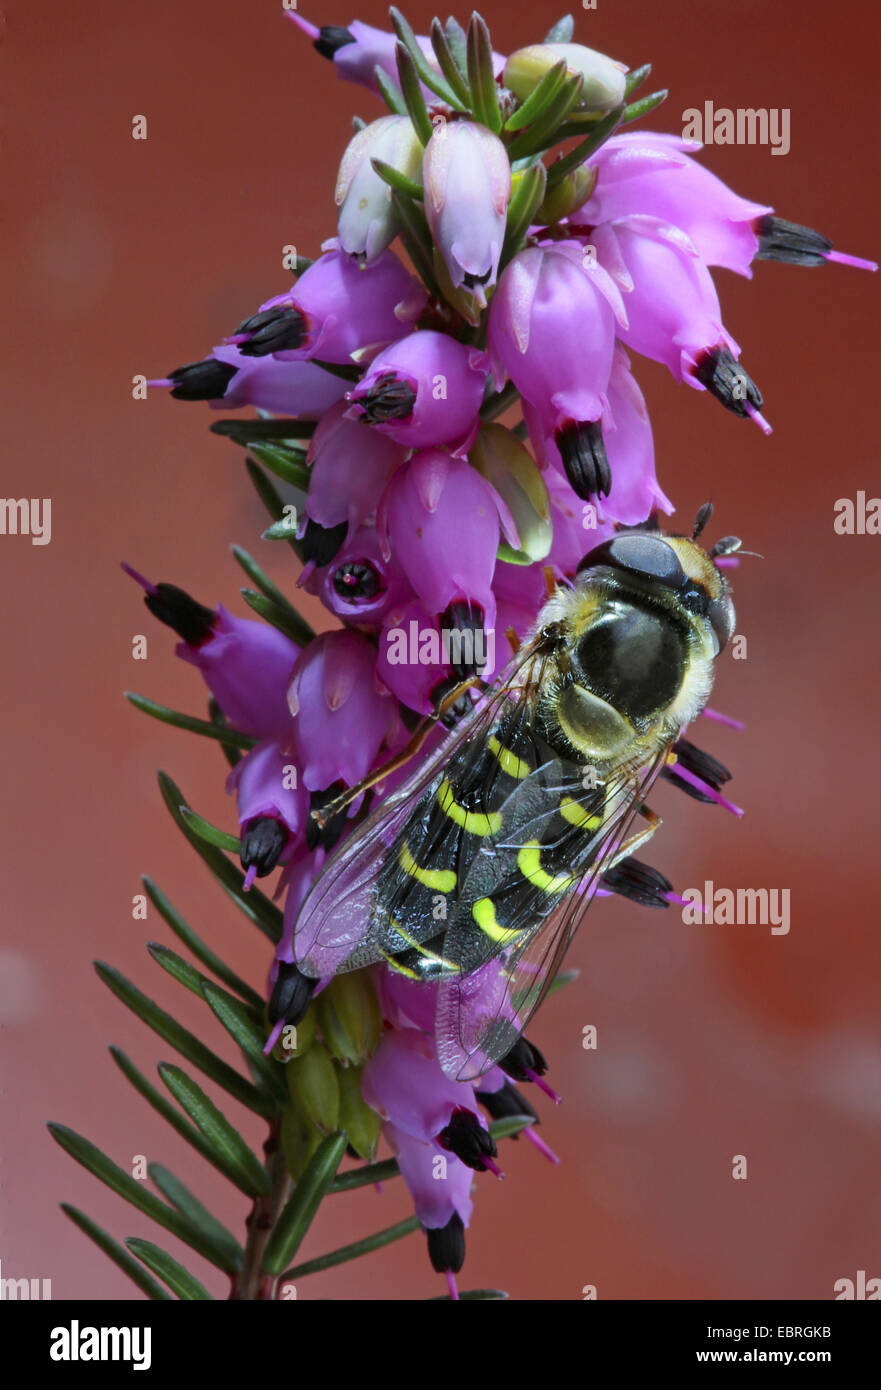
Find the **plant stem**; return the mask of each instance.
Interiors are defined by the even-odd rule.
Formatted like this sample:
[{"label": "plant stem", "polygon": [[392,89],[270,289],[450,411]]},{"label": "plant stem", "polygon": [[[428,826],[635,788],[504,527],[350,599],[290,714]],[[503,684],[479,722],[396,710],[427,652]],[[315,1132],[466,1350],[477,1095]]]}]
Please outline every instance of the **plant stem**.
[{"label": "plant stem", "polygon": [[256,1197],[246,1223],[248,1234],[241,1268],[232,1279],[229,1300],[274,1300],[277,1279],[263,1272],[262,1263],[265,1247],[279,1214],[287,1201],[293,1184],[287,1171],[281,1147],[278,1122],[273,1122],[264,1147],[265,1165],[271,1180],[271,1192]]}]

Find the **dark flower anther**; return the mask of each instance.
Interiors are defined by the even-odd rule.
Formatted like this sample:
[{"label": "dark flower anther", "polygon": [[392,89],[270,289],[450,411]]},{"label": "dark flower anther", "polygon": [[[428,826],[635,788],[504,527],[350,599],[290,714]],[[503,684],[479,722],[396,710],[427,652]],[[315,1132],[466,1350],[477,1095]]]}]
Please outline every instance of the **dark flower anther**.
[{"label": "dark flower anther", "polygon": [[341,565],[334,571],[332,579],[333,587],[338,596],[348,602],[369,601],[376,597],[381,587],[381,578],[376,568],[368,559],[364,561],[350,561]]},{"label": "dark flower anther", "polygon": [[175,384],[169,393],[176,399],[191,401],[210,401],[223,398],[232,379],[237,374],[238,368],[212,358],[187,364],[170,372],[168,379]]},{"label": "dark flower anther", "polygon": [[677,779],[676,768],[683,768],[708,785],[708,787],[717,792],[721,790],[722,785],[731,780],[731,773],[722,763],[697,747],[687,739],[681,738],[673,746],[676,762],[664,768],[662,774],[666,779],[676,781],[682,790],[695,799],[704,802],[712,802],[714,798],[693,785]]},{"label": "dark flower anther", "polygon": [[612,480],[600,422],[582,422],[570,421],[558,428],[555,434],[555,441],[559,450],[567,477],[575,493],[584,501],[597,496],[607,496],[611,490]]},{"label": "dark flower anther", "polygon": [[437,1136],[440,1145],[451,1152],[467,1166],[477,1171],[492,1171],[498,1174],[498,1167],[492,1162],[498,1152],[495,1142],[474,1113],[461,1106],[454,1111],[448,1124]]},{"label": "dark flower anther", "polygon": [[191,647],[199,647],[213,636],[217,616],[215,611],[199,603],[183,590],[171,584],[159,583],[145,597],[145,604],[153,615],[172,629]]},{"label": "dark flower anther", "polygon": [[667,908],[671,902],[672,884],[660,871],[630,856],[603,873],[600,881],[602,887],[613,893],[623,896],[640,905],[653,908]]},{"label": "dark flower anther", "polygon": [[355,38],[348,29],[342,26],[330,26],[321,26],[319,33],[319,38],[313,41],[313,46],[320,55],[331,60],[339,49],[349,44],[356,42]]},{"label": "dark flower anther", "polygon": [[236,330],[233,340],[237,342],[242,356],[263,357],[280,351],[295,350],[302,346],[307,336],[307,325],[303,314],[295,307],[283,308],[279,306],[259,312],[243,321]]},{"label": "dark flower anther", "polygon": [[440,615],[440,626],[445,639],[450,668],[459,682],[466,680],[480,673],[487,666],[488,656],[482,609],[468,601],[455,601]]},{"label": "dark flower anther", "polygon": [[248,821],[242,831],[240,855],[242,866],[246,872],[253,868],[257,877],[262,877],[270,873],[276,866],[289,838],[288,828],[276,817],[262,816]]},{"label": "dark flower anther", "polygon": [[480,1104],[485,1108],[492,1119],[497,1120],[520,1117],[528,1117],[538,1122],[538,1113],[522,1093],[508,1081],[496,1091],[489,1092],[476,1089],[475,1095]]},{"label": "dark flower anther", "polygon": [[279,972],[268,1005],[269,1022],[273,1025],[282,1022],[286,1025],[297,1025],[306,1013],[313,992],[318,981],[303,975],[295,963],[282,962],[279,967]]},{"label": "dark flower anther", "polygon": [[304,561],[311,561],[320,567],[327,565],[339,551],[345,541],[349,525],[345,522],[327,529],[311,519],[307,522],[301,544]]},{"label": "dark flower anther", "polygon": [[465,1237],[463,1221],[455,1212],[445,1226],[426,1230],[429,1255],[433,1267],[438,1273],[455,1274],[461,1270],[465,1257]]},{"label": "dark flower anther", "polygon": [[705,353],[697,365],[695,376],[707,390],[729,410],[743,418],[760,411],[763,404],[763,396],[756,385],[727,348],[717,347]]},{"label": "dark flower anther", "polygon": [[561,1097],[542,1079],[548,1068],[548,1063],[540,1050],[522,1035],[500,1061],[497,1066],[515,1081],[523,1082],[530,1081],[535,1084],[556,1103],[560,1102]]},{"label": "dark flower anther", "polygon": [[754,226],[760,244],[754,259],[772,260],[807,266],[816,266],[824,263],[833,243],[821,234],[812,229],[769,214],[758,219]]},{"label": "dark flower anther", "polygon": [[388,372],[379,376],[373,383],[369,391],[359,397],[357,402],[363,411],[361,422],[373,425],[395,420],[407,420],[412,414],[416,399],[416,391],[408,382],[401,379],[393,372]]},{"label": "dark flower anther", "polygon": [[312,792],[310,803],[310,814],[306,823],[305,834],[307,848],[312,852],[320,846],[327,850],[332,849],[339,839],[346,825],[349,808],[345,806],[337,813],[325,821],[320,821],[315,813],[320,812],[345,790],[344,784],[340,781],[333,784],[325,790]]},{"label": "dark flower anther", "polygon": [[[472,709],[472,703],[468,691],[463,691],[453,703],[440,714],[439,721],[443,726],[450,729],[456,726]],[[461,683],[460,677],[450,677],[438,683],[429,693],[429,698],[435,710],[440,710],[445,701]]]}]

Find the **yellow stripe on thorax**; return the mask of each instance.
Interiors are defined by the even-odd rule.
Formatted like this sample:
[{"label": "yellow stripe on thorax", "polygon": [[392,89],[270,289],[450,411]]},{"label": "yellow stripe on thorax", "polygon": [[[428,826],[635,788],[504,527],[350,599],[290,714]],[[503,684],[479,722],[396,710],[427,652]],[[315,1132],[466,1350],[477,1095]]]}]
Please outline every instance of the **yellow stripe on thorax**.
[{"label": "yellow stripe on thorax", "polygon": [[493,902],[490,897],[484,897],[474,902],[472,909],[472,914],[478,926],[492,941],[504,944],[520,934],[518,930],[504,928],[497,921]]},{"label": "yellow stripe on thorax", "polygon": [[399,861],[403,869],[423,886],[438,893],[448,893],[454,891],[457,885],[457,877],[455,871],[451,869],[444,869],[434,870],[420,867],[414,859],[406,842],[403,843],[399,855]]},{"label": "yellow stripe on thorax", "polygon": [[500,812],[483,813],[470,811],[456,801],[451,783],[444,777],[437,791],[437,800],[442,810],[458,825],[468,833],[476,836],[485,837],[496,833],[501,827],[503,818]]},{"label": "yellow stripe on thorax", "polygon": [[560,893],[575,885],[578,876],[566,875],[553,875],[546,872],[541,865],[541,847],[538,840],[530,840],[518,852],[518,867],[525,878],[537,887],[550,894]]},{"label": "yellow stripe on thorax", "polygon": [[561,816],[571,824],[579,828],[591,831],[595,831],[602,826],[604,817],[602,812],[592,812],[587,810],[577,801],[567,796],[563,796],[559,808]]},{"label": "yellow stripe on thorax", "polygon": [[488,747],[497,760],[503,772],[514,779],[521,780],[527,777],[532,770],[529,763],[519,758],[509,749],[504,746],[496,736],[492,735],[488,740]]}]

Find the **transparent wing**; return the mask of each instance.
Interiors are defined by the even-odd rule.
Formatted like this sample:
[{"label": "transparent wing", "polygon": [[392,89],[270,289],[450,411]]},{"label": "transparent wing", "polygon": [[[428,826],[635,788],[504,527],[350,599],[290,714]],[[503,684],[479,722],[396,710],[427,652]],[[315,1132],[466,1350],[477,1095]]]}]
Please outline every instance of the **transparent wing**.
[{"label": "transparent wing", "polygon": [[[376,883],[387,861],[388,852],[412,819],[423,798],[437,785],[451,761],[461,755],[464,768],[482,752],[487,731],[508,703],[513,708],[524,708],[532,699],[532,683],[514,684],[519,674],[535,656],[535,646],[525,647],[452,733],[448,734],[398,789],[386,797],[378,808],[342,843],[327,862],[301,907],[294,935],[294,956],[303,974],[315,978],[327,977],[342,968],[361,967],[381,960],[384,954],[376,941],[385,919],[383,905],[377,900]],[[423,856],[438,846],[422,842]],[[456,832],[451,820],[445,828],[446,833]],[[402,887],[408,881],[402,870]]]},{"label": "transparent wing", "polygon": [[[560,805],[548,805],[531,815],[519,816],[509,807],[504,840],[495,848],[507,851],[508,875],[498,877],[494,893],[501,902],[506,891],[514,898],[504,920],[504,933],[493,943],[474,923],[472,909],[481,868],[476,860],[461,892],[462,903],[444,941],[444,958],[464,966],[460,976],[441,980],[438,991],[436,1033],[439,1059],[444,1071],[456,1080],[474,1080],[492,1067],[511,1049],[527,1026],[559,968],[574,935],[595,894],[601,876],[617,852],[647,792],[664,765],[668,750],[665,746],[646,767],[627,767],[606,785],[602,826],[592,835],[574,826],[570,834],[554,843],[554,860],[569,859],[563,878],[571,880],[549,905],[546,886],[513,874],[511,853],[542,837]],[[475,941],[480,943],[483,959],[475,963]],[[510,798],[523,797],[526,784]]]}]

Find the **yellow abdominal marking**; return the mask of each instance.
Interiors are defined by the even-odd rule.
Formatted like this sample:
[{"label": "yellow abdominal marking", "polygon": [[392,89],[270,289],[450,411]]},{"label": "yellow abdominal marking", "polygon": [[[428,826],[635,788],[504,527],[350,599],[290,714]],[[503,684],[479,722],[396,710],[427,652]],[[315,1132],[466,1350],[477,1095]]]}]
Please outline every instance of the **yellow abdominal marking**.
[{"label": "yellow abdominal marking", "polygon": [[472,908],[472,914],[478,926],[493,942],[506,943],[520,934],[517,930],[503,928],[497,921],[493,902],[489,896],[476,900]]},{"label": "yellow abdominal marking", "polygon": [[467,832],[476,836],[486,837],[497,832],[501,826],[503,819],[501,813],[495,812],[487,814],[469,811],[456,801],[451,785],[447,779],[443,779],[437,791],[437,799],[441,808],[453,821]]},{"label": "yellow abdominal marking", "polygon": [[488,741],[488,747],[497,760],[503,772],[514,779],[521,780],[527,777],[532,770],[529,764],[519,758],[502,744],[496,736],[492,734]]},{"label": "yellow abdominal marking", "polygon": [[576,884],[578,876],[566,875],[553,875],[546,872],[541,866],[541,848],[538,840],[530,840],[518,852],[518,867],[525,878],[543,891],[552,894],[560,893]]},{"label": "yellow abdominal marking", "polygon": [[383,957],[390,969],[412,980],[417,980],[420,978],[418,972],[410,968],[404,966],[390,954],[377,945],[378,953]]},{"label": "yellow abdominal marking", "polygon": [[559,811],[562,817],[571,824],[582,829],[594,831],[602,826],[604,818],[602,813],[598,813],[586,811],[577,801],[565,795],[561,800]]},{"label": "yellow abdominal marking", "polygon": [[457,885],[457,877],[455,871],[450,869],[432,870],[419,867],[413,857],[406,842],[401,847],[399,861],[403,869],[425,887],[439,893],[448,893],[454,891]]}]

